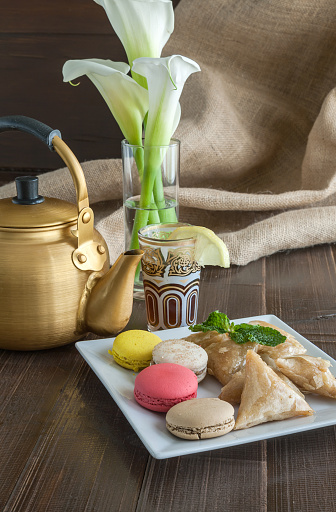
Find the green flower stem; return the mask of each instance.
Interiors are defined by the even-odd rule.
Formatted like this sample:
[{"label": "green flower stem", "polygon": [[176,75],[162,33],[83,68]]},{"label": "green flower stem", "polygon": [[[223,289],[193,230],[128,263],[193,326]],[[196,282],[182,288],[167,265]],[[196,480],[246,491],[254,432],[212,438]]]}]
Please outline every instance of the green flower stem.
[{"label": "green flower stem", "polygon": [[152,202],[153,206],[153,208],[149,211],[148,222],[148,224],[157,224],[161,222],[160,219],[159,212],[157,208],[155,210],[154,205]]},{"label": "green flower stem", "polygon": [[160,219],[152,192],[153,186],[151,182],[152,173],[148,170],[145,174],[145,181],[144,178],[144,150],[141,146],[134,150],[134,157],[138,170],[141,186],[140,205],[139,203],[140,209],[136,210],[131,239],[130,249],[134,249],[139,248],[138,237],[138,230],[149,223],[159,223]]},{"label": "green flower stem", "polygon": [[[141,184],[142,182],[143,173],[144,167],[144,151],[143,147],[139,147],[134,150],[134,158],[137,166],[140,182]],[[148,223],[151,224],[158,223],[160,222],[160,218],[157,211],[157,207],[155,203],[154,197],[152,194],[151,205],[151,211],[150,209],[149,214]]]},{"label": "green flower stem", "polygon": [[[134,249],[139,247],[138,240],[138,230],[149,224],[156,224],[162,222],[176,222],[177,220],[175,207],[170,208],[166,208],[161,171],[162,153],[160,148],[144,147],[144,163],[142,175],[140,179],[141,183],[141,191],[139,205],[140,209],[136,210],[132,233],[130,249]],[[139,175],[142,168],[141,166],[142,157],[140,152],[137,156],[139,163]]]},{"label": "green flower stem", "polygon": [[[134,157],[137,167],[139,175],[140,183],[142,183],[143,174],[144,168],[144,151],[142,147],[139,147],[135,149],[134,153]],[[153,194],[152,193],[151,204],[151,208],[149,212],[148,223],[150,224],[159,223],[160,219],[157,210],[157,206],[156,206]],[[131,247],[134,248],[136,247]]]},{"label": "green flower stem", "polygon": [[172,223],[177,222],[177,219],[175,207],[170,208],[166,208],[166,204],[164,194],[163,183],[162,185],[161,171],[159,175],[157,172],[156,180],[155,178],[153,193],[158,210],[161,223]]},{"label": "green flower stem", "polygon": [[152,200],[153,192],[153,187],[155,178],[155,174],[145,165],[143,174],[142,178],[140,199],[139,206],[140,208],[136,210],[132,233],[131,241],[131,245],[130,249],[134,249],[139,247],[138,240],[138,233],[139,229],[147,225],[148,223]]},{"label": "green flower stem", "polygon": [[135,215],[134,223],[133,224],[132,235],[129,249],[135,249],[139,248],[138,237],[138,233],[139,229],[140,229],[148,224],[157,224],[161,222],[159,215],[158,210],[154,209],[137,209]]},{"label": "green flower stem", "polygon": [[138,236],[138,232],[140,228],[147,225],[148,221],[149,214],[149,210],[139,209],[137,209],[135,214],[135,218],[134,220],[131,241],[130,246],[130,250],[139,248]]},{"label": "green flower stem", "polygon": [[143,147],[139,146],[134,148],[133,153],[134,158],[137,168],[140,180],[141,183],[143,175],[144,167],[144,154]]}]

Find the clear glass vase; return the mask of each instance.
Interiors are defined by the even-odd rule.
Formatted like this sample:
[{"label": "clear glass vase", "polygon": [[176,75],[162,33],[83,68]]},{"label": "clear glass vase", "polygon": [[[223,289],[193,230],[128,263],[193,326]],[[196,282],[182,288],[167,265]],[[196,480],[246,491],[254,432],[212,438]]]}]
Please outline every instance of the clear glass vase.
[{"label": "clear glass vase", "polygon": [[[137,146],[129,144],[126,140],[122,140],[123,194],[125,250],[135,249],[139,247],[138,236],[138,230],[149,224],[178,222],[178,201],[180,166],[180,141],[173,138],[167,146]],[[140,264],[135,279],[134,293],[136,298],[143,297],[143,287]]]}]

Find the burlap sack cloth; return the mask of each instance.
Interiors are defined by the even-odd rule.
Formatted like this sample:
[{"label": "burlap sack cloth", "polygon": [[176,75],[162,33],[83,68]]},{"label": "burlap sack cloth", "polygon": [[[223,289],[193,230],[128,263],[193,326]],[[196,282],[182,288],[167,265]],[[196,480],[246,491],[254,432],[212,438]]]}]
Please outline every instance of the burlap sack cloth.
[{"label": "burlap sack cloth", "polygon": [[[336,241],[336,87],[336,0],[181,0],[175,12],[175,30],[162,55],[181,54],[195,60],[203,70],[189,78],[181,97],[182,119],[175,136],[181,140],[181,161],[180,220],[210,227],[227,243],[233,264],[241,265],[278,251]],[[90,201],[96,213],[96,225],[109,244],[112,262],[123,249],[122,176],[120,160],[100,160],[83,163]],[[40,176],[40,187],[43,194],[74,201],[73,187],[68,170],[62,169]],[[2,187],[0,195],[6,197],[14,194],[13,184]]]}]

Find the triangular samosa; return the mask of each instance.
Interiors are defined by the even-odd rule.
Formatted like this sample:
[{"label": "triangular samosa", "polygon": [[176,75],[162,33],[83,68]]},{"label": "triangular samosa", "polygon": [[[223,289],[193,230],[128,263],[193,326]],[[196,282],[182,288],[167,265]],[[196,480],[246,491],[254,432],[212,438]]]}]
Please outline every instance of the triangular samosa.
[{"label": "triangular samosa", "polygon": [[239,344],[233,341],[227,333],[219,334],[214,331],[203,333],[197,333],[185,338],[188,341],[193,341],[205,349],[208,355],[207,372],[212,375],[223,385],[227,384],[235,373],[243,369],[245,365],[246,354],[248,350],[252,350],[257,351],[260,346],[256,343],[250,342]]},{"label": "triangular samosa", "polygon": [[241,398],[241,403],[239,408],[235,426],[235,430],[248,428],[266,422],[285,419],[296,416],[302,416],[313,415],[313,411],[307,402],[285,383],[261,358],[256,352],[248,350],[246,357],[246,369],[245,382]]},{"label": "triangular samosa", "polygon": [[266,345],[260,345],[258,352],[260,354],[266,353],[267,354],[274,359],[281,357],[286,357],[294,355],[299,355],[305,354],[307,350],[293,335],[288,333],[282,329],[276,326],[264,321],[258,320],[248,322],[253,325],[258,325],[266,327],[270,327],[279,331],[282,335],[286,336],[286,340],[282,343],[274,347]]},{"label": "triangular samosa", "polygon": [[307,356],[297,356],[284,359],[285,358],[277,358],[276,363],[281,371],[301,389],[306,392],[311,392],[332,398],[336,398],[336,379],[329,370],[330,362],[319,357]]}]

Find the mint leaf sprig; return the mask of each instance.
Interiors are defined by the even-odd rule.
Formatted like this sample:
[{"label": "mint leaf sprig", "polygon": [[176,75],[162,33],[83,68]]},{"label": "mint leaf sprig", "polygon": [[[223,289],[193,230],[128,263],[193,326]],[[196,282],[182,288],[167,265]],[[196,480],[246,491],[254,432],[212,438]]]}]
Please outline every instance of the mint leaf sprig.
[{"label": "mint leaf sprig", "polygon": [[200,324],[197,324],[188,328],[192,331],[195,332],[203,331],[202,332],[212,331],[214,330],[222,334],[229,332],[234,328],[234,323],[230,321],[226,314],[221,313],[217,310],[209,314],[207,320]]},{"label": "mint leaf sprig", "polygon": [[238,344],[243,344],[249,342],[254,342],[258,344],[265,345],[274,347],[286,341],[286,336],[282,335],[278,330],[268,327],[257,325],[253,325],[244,323],[235,325],[234,322],[230,321],[227,315],[216,310],[210,314],[206,320],[203,323],[188,327],[193,332],[200,332],[216,331],[221,334],[228,333],[231,339]]}]

